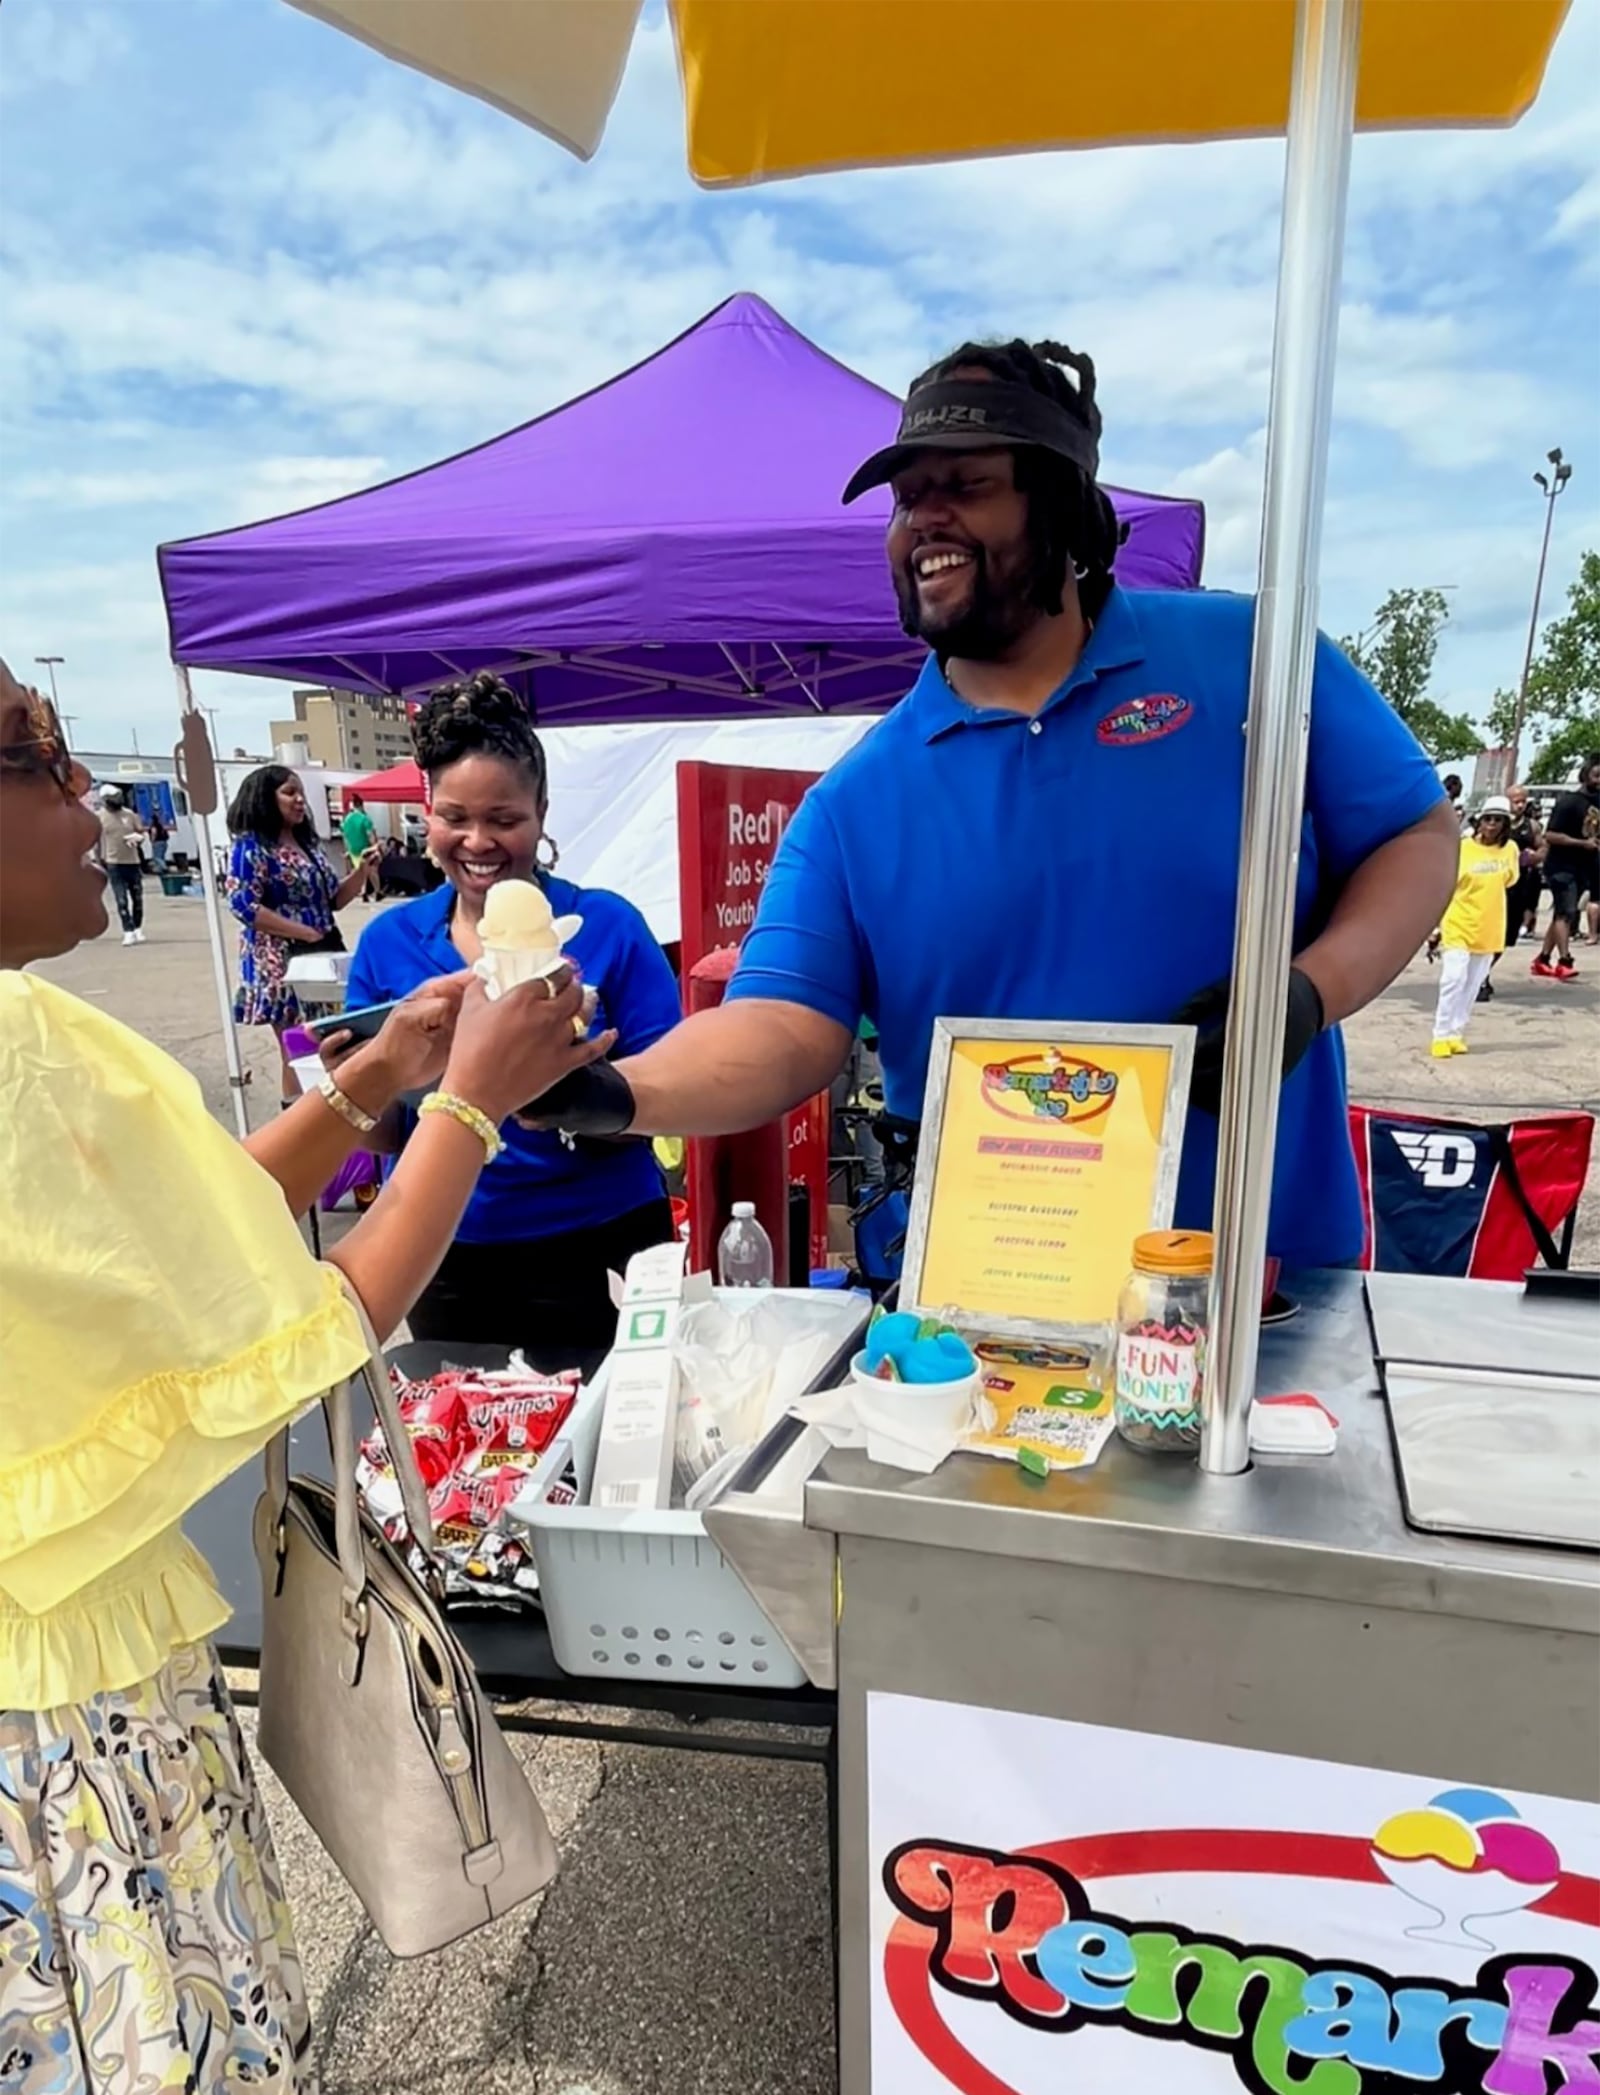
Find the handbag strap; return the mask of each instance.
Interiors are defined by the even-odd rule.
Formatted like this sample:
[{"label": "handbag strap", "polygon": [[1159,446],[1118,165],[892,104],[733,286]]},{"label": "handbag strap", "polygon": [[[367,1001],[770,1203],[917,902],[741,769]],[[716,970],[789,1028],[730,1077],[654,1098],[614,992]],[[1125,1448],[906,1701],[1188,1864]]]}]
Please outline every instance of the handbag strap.
[{"label": "handbag strap", "polygon": [[[382,1427],[412,1539],[427,1564],[431,1580],[437,1587],[443,1576],[435,1554],[434,1532],[425,1488],[394,1395],[390,1374],[363,1303],[341,1271],[340,1287],[357,1318],[368,1349],[368,1358],[350,1379],[330,1389],[323,1401],[334,1473],[336,1546],[348,1596],[353,1600],[365,1590],[366,1576],[355,1471],[356,1449],[350,1390],[356,1379],[364,1382],[375,1416]],[[266,1492],[275,1520],[281,1520],[289,1489],[289,1432],[287,1428],[268,1443],[266,1450]]]}]

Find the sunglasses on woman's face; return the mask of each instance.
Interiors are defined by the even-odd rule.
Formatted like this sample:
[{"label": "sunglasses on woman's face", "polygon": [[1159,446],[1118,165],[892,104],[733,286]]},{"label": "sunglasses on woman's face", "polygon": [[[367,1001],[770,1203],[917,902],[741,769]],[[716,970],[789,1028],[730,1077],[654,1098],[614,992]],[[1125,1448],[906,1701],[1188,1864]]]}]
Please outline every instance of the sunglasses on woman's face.
[{"label": "sunglasses on woman's face", "polygon": [[88,792],[92,782],[88,770],[71,756],[58,715],[50,703],[32,694],[26,718],[27,733],[0,747],[0,768],[16,774],[50,777],[66,797],[78,799]]}]

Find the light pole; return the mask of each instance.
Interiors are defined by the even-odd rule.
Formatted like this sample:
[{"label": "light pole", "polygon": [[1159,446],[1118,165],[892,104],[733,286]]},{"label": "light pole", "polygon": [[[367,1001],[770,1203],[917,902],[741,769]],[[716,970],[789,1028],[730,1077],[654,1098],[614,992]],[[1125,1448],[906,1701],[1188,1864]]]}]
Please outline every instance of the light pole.
[{"label": "light pole", "polygon": [[65,658],[59,655],[47,655],[34,658],[37,665],[46,667],[51,691],[52,705],[59,715],[59,704],[55,672],[56,666],[64,666]]},{"label": "light pole", "polygon": [[1572,465],[1564,459],[1560,448],[1556,447],[1546,454],[1552,473],[1537,471],[1532,477],[1541,490],[1545,508],[1542,538],[1525,657],[1517,698],[1510,749],[1509,782],[1516,782],[1520,769],[1520,745],[1525,719],[1528,686],[1536,640],[1539,612],[1556,500],[1571,478]]}]

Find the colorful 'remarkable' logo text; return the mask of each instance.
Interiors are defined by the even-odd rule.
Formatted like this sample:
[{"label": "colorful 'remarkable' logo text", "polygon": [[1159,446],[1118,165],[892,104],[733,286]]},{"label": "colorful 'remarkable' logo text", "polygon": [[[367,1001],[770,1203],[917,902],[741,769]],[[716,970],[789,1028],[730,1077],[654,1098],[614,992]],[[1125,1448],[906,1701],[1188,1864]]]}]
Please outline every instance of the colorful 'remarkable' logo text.
[{"label": "colorful 'remarkable' logo text", "polygon": [[1118,1089],[1117,1075],[1082,1059],[1053,1052],[986,1064],[982,1074],[985,1101],[1007,1118],[1077,1125],[1097,1118],[1108,1111]]},{"label": "colorful 'remarkable' logo text", "polygon": [[1100,719],[1096,729],[1096,739],[1103,746],[1135,746],[1159,740],[1187,725],[1194,715],[1190,700],[1176,694],[1162,693],[1122,701]]},{"label": "colorful 'remarkable' logo text", "polygon": [[[1394,1883],[1440,1920],[1516,1911],[1533,1902],[1557,1918],[1600,1920],[1600,1883],[1562,1876],[1553,1846],[1490,1792],[1454,1792],[1387,1821],[1373,1843],[1346,1836],[1223,1831],[1094,1835],[1029,1853],[993,1851],[933,1840],[906,1842],[886,1858],[882,1880],[898,1914],[884,1957],[887,1992],[906,2034],[961,2095],[1021,2095],[974,2058],[936,2008],[936,1991],[987,2002],[1018,2023],[1064,2036],[1095,2024],[1227,2056],[1239,2085],[1257,2095],[1553,2095],[1600,2090],[1600,2032],[1594,1970],[1574,1957],[1544,1952],[1490,1954],[1466,1985],[1186,1929],[1166,1916],[1153,1924],[1107,1910],[1087,1888],[1092,1877],[1199,1871]],[[1431,1880],[1422,1892],[1386,1867],[1436,1862],[1479,1887],[1446,1911]],[[1479,1828],[1476,1855],[1429,1815]],[[1501,1816],[1474,1822],[1462,1813],[1486,1800]],[[1484,1828],[1514,1829],[1491,1840]]]}]

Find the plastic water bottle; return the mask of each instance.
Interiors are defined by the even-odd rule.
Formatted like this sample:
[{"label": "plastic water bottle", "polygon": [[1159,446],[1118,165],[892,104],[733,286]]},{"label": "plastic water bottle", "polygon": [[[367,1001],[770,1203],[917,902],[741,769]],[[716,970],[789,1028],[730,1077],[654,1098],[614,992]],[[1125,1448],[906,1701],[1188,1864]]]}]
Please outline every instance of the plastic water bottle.
[{"label": "plastic water bottle", "polygon": [[718,1275],[721,1286],[733,1288],[771,1288],[774,1278],[774,1261],[771,1241],[756,1217],[754,1203],[737,1201],[732,1208],[732,1219],[722,1234],[718,1248]]}]

